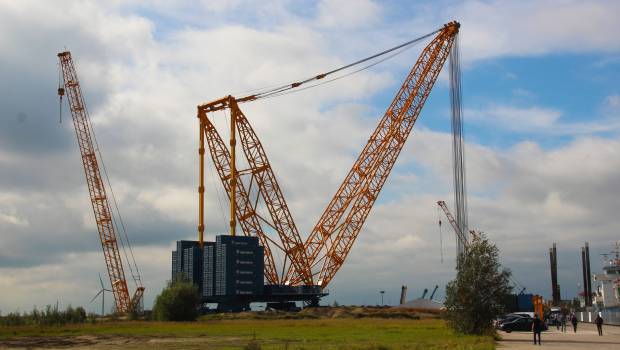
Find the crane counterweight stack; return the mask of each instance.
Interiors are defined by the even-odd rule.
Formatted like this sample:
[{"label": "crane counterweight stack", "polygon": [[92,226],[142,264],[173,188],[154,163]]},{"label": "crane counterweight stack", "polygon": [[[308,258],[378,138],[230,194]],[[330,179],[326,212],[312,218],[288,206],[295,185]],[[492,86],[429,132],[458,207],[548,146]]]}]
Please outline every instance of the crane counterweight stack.
[{"label": "crane counterweight stack", "polygon": [[141,300],[144,290],[137,275],[137,288],[133,296],[130,296],[126,280],[118,243],[119,236],[117,230],[106,189],[101,173],[95,145],[93,131],[80,86],[76,70],[70,52],[66,51],[58,54],[60,62],[62,84],[57,91],[61,98],[66,92],[76,136],[81,155],[85,175],[91,201],[112,289],[116,304],[116,311],[120,313],[126,313],[136,308]]}]

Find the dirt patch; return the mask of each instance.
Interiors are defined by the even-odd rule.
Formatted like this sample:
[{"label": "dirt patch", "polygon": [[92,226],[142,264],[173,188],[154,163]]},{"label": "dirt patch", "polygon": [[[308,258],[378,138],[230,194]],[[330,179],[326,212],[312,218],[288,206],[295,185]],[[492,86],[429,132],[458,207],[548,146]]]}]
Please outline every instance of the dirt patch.
[{"label": "dirt patch", "polygon": [[54,337],[47,337],[43,336],[41,337],[27,337],[11,338],[3,340],[0,340],[0,348],[17,348],[21,349],[46,348],[60,348],[83,347],[87,347],[95,344],[99,342],[99,337],[91,336],[76,336]]},{"label": "dirt patch", "polygon": [[204,316],[202,320],[230,320],[249,319],[256,320],[295,319],[319,319],[358,318],[384,318],[407,319],[421,319],[436,318],[440,317],[440,310],[435,310],[385,307],[318,307],[314,308],[306,308],[298,312],[288,312],[273,310],[265,311],[234,313],[223,313]]}]

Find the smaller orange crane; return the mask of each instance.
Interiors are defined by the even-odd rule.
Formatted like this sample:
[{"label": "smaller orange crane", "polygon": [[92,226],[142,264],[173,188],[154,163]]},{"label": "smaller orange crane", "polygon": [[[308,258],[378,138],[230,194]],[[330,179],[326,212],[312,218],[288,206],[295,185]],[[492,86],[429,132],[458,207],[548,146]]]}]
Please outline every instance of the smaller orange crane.
[{"label": "smaller orange crane", "polygon": [[[457,237],[465,249],[466,252],[469,247],[469,242],[467,237],[460,229],[458,224],[453,216],[449,210],[445,202],[443,201],[438,201],[437,204],[444,212],[454,230]],[[470,235],[472,232],[475,238],[477,235],[474,231],[470,231]],[[442,222],[439,219],[439,225],[441,226]]]},{"label": "smaller orange crane", "polygon": [[137,309],[140,304],[144,291],[137,267],[135,269],[135,275],[129,264],[132,275],[137,287],[133,297],[130,297],[118,243],[117,226],[102,177],[97,156],[99,147],[95,148],[96,141],[90,120],[71,55],[69,51],[58,53],[62,84],[57,88],[61,103],[66,92],[81,156],[93,210],[100,238],[108,273],[115,301],[116,312],[123,314]]}]

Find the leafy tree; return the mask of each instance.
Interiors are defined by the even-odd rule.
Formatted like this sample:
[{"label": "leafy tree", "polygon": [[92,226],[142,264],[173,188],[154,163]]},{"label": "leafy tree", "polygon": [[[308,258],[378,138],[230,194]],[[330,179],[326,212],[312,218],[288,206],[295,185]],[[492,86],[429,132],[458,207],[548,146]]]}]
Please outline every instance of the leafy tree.
[{"label": "leafy tree", "polygon": [[481,237],[472,241],[467,252],[459,257],[456,279],[448,283],[446,287],[446,318],[450,326],[458,332],[468,334],[487,334],[493,331],[492,320],[504,312],[504,300],[512,291],[509,281],[511,273],[508,269],[502,269],[498,259],[498,248],[487,240],[485,236]]},{"label": "leafy tree", "polygon": [[157,297],[153,309],[153,315],[156,320],[167,321],[192,321],[196,319],[198,315],[198,309],[201,299],[197,287],[190,283],[182,281],[171,281],[168,284]]}]

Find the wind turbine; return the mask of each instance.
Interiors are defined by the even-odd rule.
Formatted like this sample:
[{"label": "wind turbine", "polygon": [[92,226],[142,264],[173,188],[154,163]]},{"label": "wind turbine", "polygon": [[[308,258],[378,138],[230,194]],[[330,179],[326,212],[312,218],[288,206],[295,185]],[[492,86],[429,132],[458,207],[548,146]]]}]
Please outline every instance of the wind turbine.
[{"label": "wind turbine", "polygon": [[102,317],[104,316],[105,306],[104,308],[105,302],[105,292],[113,292],[110,290],[105,288],[101,277],[99,273],[100,284],[101,286],[101,290],[91,299],[90,303],[92,303],[101,293],[102,299],[102,306],[101,315]]}]

